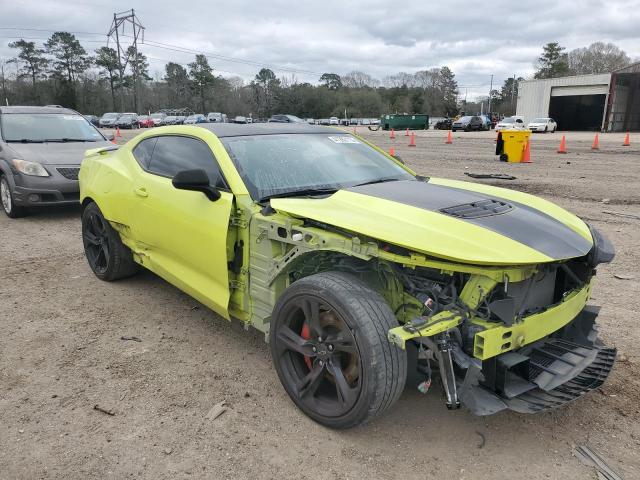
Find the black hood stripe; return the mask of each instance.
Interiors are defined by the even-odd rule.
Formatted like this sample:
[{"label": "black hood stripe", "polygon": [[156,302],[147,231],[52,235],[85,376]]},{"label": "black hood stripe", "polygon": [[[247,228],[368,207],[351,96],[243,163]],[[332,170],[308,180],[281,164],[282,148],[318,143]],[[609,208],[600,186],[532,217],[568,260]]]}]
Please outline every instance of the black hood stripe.
[{"label": "black hood stripe", "polygon": [[587,254],[592,246],[589,241],[561,222],[546,214],[527,205],[491,196],[454,187],[442,186],[420,181],[406,180],[365,185],[349,188],[348,191],[396,202],[423,209],[437,212],[443,209],[465,204],[491,199],[509,203],[513,208],[501,213],[459,220],[471,223],[490,230],[534,249],[554,259],[563,259],[579,257]]}]

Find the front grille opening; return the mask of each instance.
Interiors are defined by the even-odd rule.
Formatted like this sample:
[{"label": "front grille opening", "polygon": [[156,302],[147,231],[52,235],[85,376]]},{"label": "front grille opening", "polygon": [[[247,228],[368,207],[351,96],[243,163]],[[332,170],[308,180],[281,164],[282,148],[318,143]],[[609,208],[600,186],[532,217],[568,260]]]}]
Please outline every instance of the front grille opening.
[{"label": "front grille opening", "polygon": [[68,179],[73,180],[78,180],[78,176],[80,168],[76,167],[66,167],[62,168],[57,168],[57,171],[63,176]]}]

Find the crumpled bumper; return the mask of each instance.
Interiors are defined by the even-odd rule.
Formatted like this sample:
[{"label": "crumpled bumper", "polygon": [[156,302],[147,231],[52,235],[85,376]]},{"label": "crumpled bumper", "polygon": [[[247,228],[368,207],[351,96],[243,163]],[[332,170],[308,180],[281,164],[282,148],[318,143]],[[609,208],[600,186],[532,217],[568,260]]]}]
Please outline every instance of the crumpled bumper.
[{"label": "crumpled bumper", "polygon": [[584,308],[573,321],[551,336],[516,351],[509,352],[484,361],[466,357],[461,351],[454,355],[454,361],[463,374],[459,377],[458,388],[461,403],[473,413],[479,415],[488,415],[507,409],[523,413],[535,413],[564,405],[601,386],[611,372],[616,356],[616,349],[606,347],[598,340],[595,322],[599,308],[590,306]]}]

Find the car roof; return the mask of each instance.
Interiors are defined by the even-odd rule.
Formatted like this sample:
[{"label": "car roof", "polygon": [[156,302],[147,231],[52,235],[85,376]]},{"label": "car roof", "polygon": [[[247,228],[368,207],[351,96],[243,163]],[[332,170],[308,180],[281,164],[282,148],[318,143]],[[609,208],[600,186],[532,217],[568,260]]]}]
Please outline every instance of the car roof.
[{"label": "car roof", "polygon": [[336,129],[332,128],[305,124],[303,123],[294,124],[278,123],[237,124],[223,123],[214,123],[206,124],[198,124],[198,126],[212,131],[216,136],[221,137],[248,136],[282,134],[327,133],[335,133]]},{"label": "car roof", "polygon": [[59,114],[78,114],[76,111],[69,109],[61,107],[32,106],[31,106],[0,106],[0,114],[22,114],[26,113]]}]

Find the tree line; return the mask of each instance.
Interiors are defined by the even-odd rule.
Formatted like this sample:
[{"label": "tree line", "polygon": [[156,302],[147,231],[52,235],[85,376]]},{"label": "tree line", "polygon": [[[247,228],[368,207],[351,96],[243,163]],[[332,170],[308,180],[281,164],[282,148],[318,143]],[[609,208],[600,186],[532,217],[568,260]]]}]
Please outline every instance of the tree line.
[{"label": "tree line", "polygon": [[[279,77],[270,69],[262,67],[248,83],[239,77],[223,77],[215,72],[206,55],[197,54],[188,65],[168,61],[161,76],[150,78],[148,58],[130,46],[123,57],[112,47],[104,46],[88,53],[76,37],[68,32],[56,32],[42,45],[22,39],[8,45],[17,52],[14,57],[1,63],[1,84],[3,99],[10,104],[59,104],[85,113],[100,114],[109,111],[133,111],[141,113],[167,108],[187,108],[200,113],[219,111],[230,115],[250,115],[262,118],[278,113],[294,114],[302,117],[323,118],[332,116],[377,117],[384,113],[426,113],[432,116],[453,116],[461,112],[475,114],[483,108],[478,102],[460,101],[458,84],[453,71],[446,66],[411,73],[401,72],[378,80],[364,72],[354,71],[342,76],[335,73],[323,73],[315,84],[299,81],[294,75]],[[597,73],[611,70],[630,62],[629,57],[614,45],[598,43],[566,53],[559,44],[553,42],[544,46],[542,54],[538,60],[535,78],[547,78],[575,73]],[[523,77],[505,79],[502,87],[490,91],[491,111],[507,115],[515,113],[518,83]],[[7,73],[13,64],[17,73],[12,77]],[[486,111],[489,95],[478,100],[485,102]]]}]

